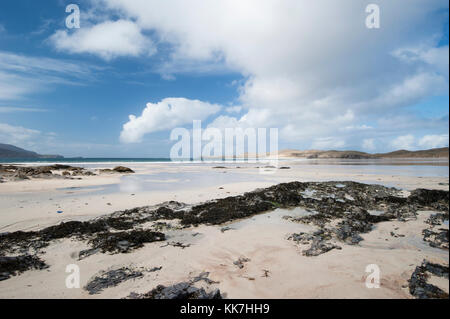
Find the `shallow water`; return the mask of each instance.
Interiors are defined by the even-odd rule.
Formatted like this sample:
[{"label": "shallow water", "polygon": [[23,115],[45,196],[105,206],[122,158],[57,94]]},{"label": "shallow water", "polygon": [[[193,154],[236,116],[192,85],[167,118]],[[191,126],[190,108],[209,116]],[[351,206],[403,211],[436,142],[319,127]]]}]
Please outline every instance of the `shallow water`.
[{"label": "shallow water", "polygon": [[351,163],[344,164],[344,163],[331,164],[324,162],[320,164],[316,164],[308,163],[310,164],[292,165],[299,169],[306,171],[317,170],[318,166],[325,171],[332,173],[341,171],[343,166],[345,166],[345,171],[347,171],[351,174],[384,175],[408,176],[419,177],[417,176],[426,177],[449,177],[449,167],[447,161],[447,165],[436,165],[429,163],[425,163],[421,165],[407,164],[393,164],[379,163],[375,164],[370,162],[357,164]]},{"label": "shallow water", "polygon": [[122,176],[119,183],[115,184],[110,184],[98,186],[91,186],[76,188],[60,188],[59,191],[89,190],[89,195],[102,195],[114,193],[132,193],[152,191],[160,191],[189,189],[189,187],[207,187],[217,185],[239,182],[251,182],[266,181],[268,176],[257,174],[249,174],[227,171],[215,170],[210,172],[184,172],[178,173],[168,172],[164,172],[152,174],[146,174],[128,175]]},{"label": "shallow water", "polygon": [[385,212],[381,210],[368,210],[368,213],[371,215],[375,216],[379,216],[383,214]]},{"label": "shallow water", "polygon": [[312,229],[314,227],[307,225],[293,222],[283,217],[289,216],[295,218],[307,216],[314,214],[315,212],[305,210],[305,209],[297,207],[293,209],[276,209],[272,211],[265,213],[256,215],[252,217],[237,221],[227,224],[227,227],[234,229],[239,229],[244,228],[250,226],[254,227],[255,226],[278,225],[284,226],[293,231],[307,231]]}]

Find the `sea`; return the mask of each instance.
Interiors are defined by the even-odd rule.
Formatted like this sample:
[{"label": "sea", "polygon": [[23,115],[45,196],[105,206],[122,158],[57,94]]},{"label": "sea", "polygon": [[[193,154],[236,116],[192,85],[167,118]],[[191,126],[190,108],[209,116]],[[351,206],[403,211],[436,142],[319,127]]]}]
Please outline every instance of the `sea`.
[{"label": "sea", "polygon": [[81,163],[136,163],[156,163],[160,162],[162,163],[167,162],[171,162],[171,158],[0,158],[0,164],[11,163],[15,163],[19,164],[24,163],[66,163],[70,164]]}]

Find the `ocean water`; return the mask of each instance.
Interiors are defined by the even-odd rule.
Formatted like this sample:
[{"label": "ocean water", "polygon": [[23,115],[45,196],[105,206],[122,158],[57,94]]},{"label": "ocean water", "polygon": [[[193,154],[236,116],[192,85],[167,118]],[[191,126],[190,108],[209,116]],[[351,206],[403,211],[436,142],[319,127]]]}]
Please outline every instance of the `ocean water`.
[{"label": "ocean water", "polygon": [[[310,171],[314,171],[319,168],[331,173],[341,170],[344,166],[349,173],[357,174],[376,175],[422,176],[423,177],[449,177],[449,159],[391,159],[359,160],[337,159],[302,159],[280,158],[278,161],[278,167],[286,166],[302,170],[306,172]],[[135,165],[144,164],[170,163],[170,165],[180,165],[192,167],[199,166],[223,166],[232,168],[235,167],[264,167],[264,165],[273,164],[263,160],[259,162],[254,159],[218,159],[202,161],[195,160],[177,161],[173,161],[169,158],[62,158],[28,159],[0,159],[0,164],[18,164],[35,165],[58,164],[65,164],[83,167],[89,169],[93,169],[123,165],[131,167]]]},{"label": "ocean water", "polygon": [[171,158],[38,158],[34,159],[26,158],[0,158],[0,164],[3,163],[70,163],[120,163],[124,162],[135,163],[144,163],[167,162],[171,162]]}]

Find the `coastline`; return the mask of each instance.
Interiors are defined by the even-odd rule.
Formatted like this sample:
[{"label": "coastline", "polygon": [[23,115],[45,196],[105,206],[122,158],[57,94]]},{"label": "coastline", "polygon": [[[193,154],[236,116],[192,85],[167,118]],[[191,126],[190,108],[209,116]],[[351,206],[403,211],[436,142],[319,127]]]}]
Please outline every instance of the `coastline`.
[{"label": "coastline", "polygon": [[[288,234],[308,229],[305,225],[289,222],[270,212],[216,226],[201,225],[174,232],[168,242],[175,240],[191,244],[186,249],[174,246],[161,247],[165,243],[151,243],[128,254],[96,254],[80,261],[75,257],[77,252],[87,248],[86,244],[72,239],[62,239],[47,247],[42,257],[51,268],[44,270],[30,270],[0,282],[0,298],[124,298],[132,292],[145,293],[160,284],[169,285],[186,280],[207,271],[211,280],[221,283],[215,285],[230,298],[412,298],[407,289],[407,282],[415,268],[425,259],[448,264],[448,251],[430,247],[422,239],[422,231],[426,226],[425,222],[432,212],[419,212],[417,220],[405,222],[391,221],[380,223],[371,231],[361,235],[364,239],[358,246],[343,245],[341,250],[333,250],[317,257],[303,257],[297,246],[287,238]],[[215,168],[215,163],[205,165],[164,163],[126,164],[137,173],[130,175],[85,176],[80,180],[59,180],[50,179],[0,183],[1,226],[0,232],[31,231],[73,220],[86,221],[122,210],[172,201],[194,204],[237,195],[278,184],[296,181],[306,182],[341,181],[351,180],[371,184],[381,184],[398,187],[406,192],[419,188],[448,190],[448,168],[435,167],[434,176],[411,175],[408,169],[392,166],[393,173],[384,167],[368,172],[366,166],[331,166],[311,165],[306,167],[291,161],[287,170],[277,170],[273,175],[261,175],[254,164],[225,163],[223,168]],[[109,288],[91,296],[85,289],[67,289],[64,284],[65,266],[71,263],[80,264],[82,288],[101,271],[120,267],[151,268],[163,266],[160,271],[147,273],[142,278],[126,281],[115,287]],[[382,289],[367,289],[364,284],[366,264],[373,262],[382,264]],[[130,179],[137,183],[147,181],[140,187],[111,191],[114,185],[126,184]],[[243,268],[236,267],[232,262],[244,257],[250,260]],[[405,237],[394,238],[389,233],[395,229]],[[202,175],[215,182],[208,184],[202,183]],[[45,291],[38,288],[41,281],[47,282]],[[232,230],[222,232],[221,228],[229,226]],[[264,270],[269,270],[269,277],[264,277]],[[101,163],[105,168],[111,165]]]}]

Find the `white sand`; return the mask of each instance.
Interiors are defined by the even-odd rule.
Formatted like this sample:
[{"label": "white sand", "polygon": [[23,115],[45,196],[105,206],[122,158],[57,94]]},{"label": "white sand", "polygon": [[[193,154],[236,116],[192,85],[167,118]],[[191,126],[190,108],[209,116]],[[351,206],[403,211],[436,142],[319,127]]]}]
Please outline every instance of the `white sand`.
[{"label": "white sand", "polygon": [[[379,223],[373,231],[363,236],[365,240],[358,246],[341,245],[343,249],[331,251],[317,257],[304,257],[295,243],[286,239],[289,234],[305,230],[308,226],[282,220],[273,213],[258,216],[230,225],[234,230],[221,232],[219,227],[202,226],[187,230],[181,235],[193,245],[185,249],[169,246],[161,248],[165,243],[153,243],[127,254],[97,254],[79,261],[75,257],[80,250],[88,248],[87,244],[70,240],[62,240],[48,246],[42,258],[51,267],[47,270],[30,271],[0,282],[0,298],[119,298],[127,296],[131,292],[146,292],[160,284],[170,285],[193,277],[204,271],[210,271],[210,279],[221,282],[215,286],[232,298],[410,298],[406,283],[415,268],[424,258],[438,262],[448,262],[448,251],[431,248],[422,239],[421,230],[426,228],[424,221],[431,212],[421,212],[417,220],[405,223],[395,222]],[[208,175],[212,172],[219,172],[231,176],[226,183],[203,185],[194,181],[185,185],[178,180],[172,181],[173,189],[158,190],[129,192],[94,194],[82,189],[58,190],[69,187],[102,186],[120,181],[120,175],[85,177],[81,180],[35,180],[0,184],[0,232],[37,229],[66,220],[85,219],[119,210],[158,203],[169,200],[191,203],[201,202],[209,199],[229,196],[287,181],[355,180],[370,183],[382,183],[410,190],[417,188],[434,188],[447,189],[448,177],[419,177],[396,174],[374,174],[338,166],[332,169],[315,166],[308,168],[291,166],[291,170],[278,170],[275,175],[260,176],[254,165],[238,169],[213,169],[211,165],[200,166],[165,164],[127,165],[141,174],[169,172],[177,174],[188,172]],[[91,296],[83,289],[68,289],[65,285],[65,269],[67,264],[77,264],[81,270],[81,286],[101,270],[124,266],[149,267],[163,266],[160,271],[145,274],[143,278],[124,282],[97,295]],[[369,264],[377,264],[381,271],[381,289],[368,289],[365,285],[365,267]],[[240,257],[251,259],[242,270],[232,263]],[[405,238],[393,238],[388,234],[397,227],[396,233],[405,234]],[[249,176],[249,181],[233,182],[234,176]],[[269,270],[268,277],[263,276],[265,270]],[[63,214],[57,214],[56,210],[62,210]],[[198,232],[198,236],[191,235]]]}]

